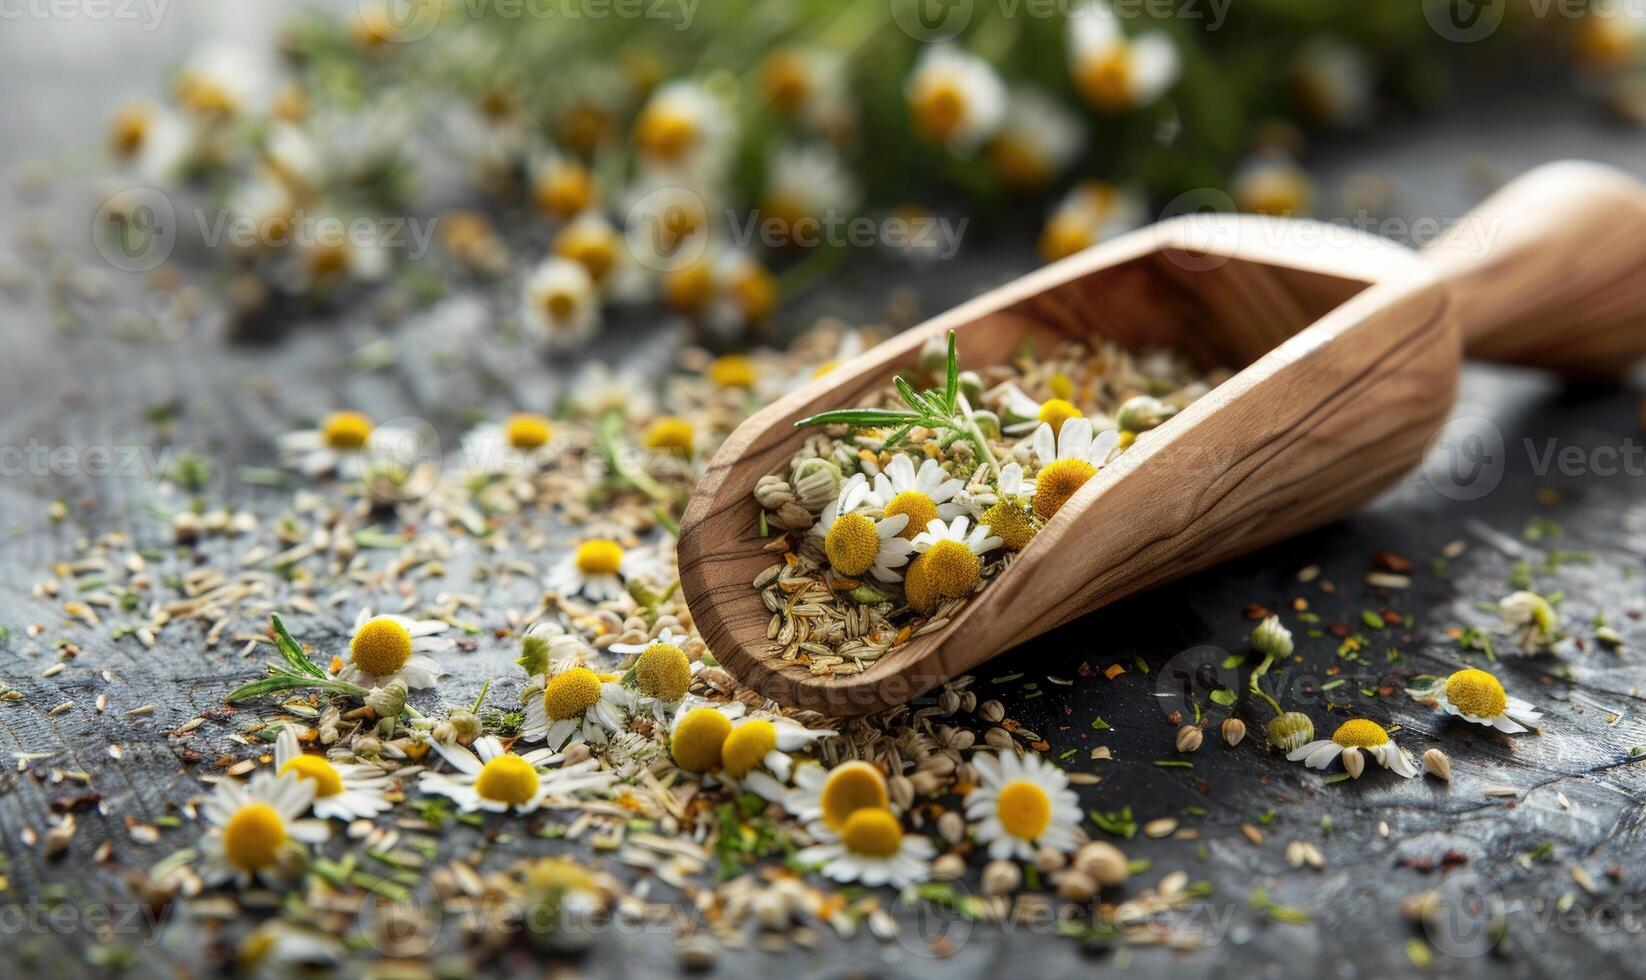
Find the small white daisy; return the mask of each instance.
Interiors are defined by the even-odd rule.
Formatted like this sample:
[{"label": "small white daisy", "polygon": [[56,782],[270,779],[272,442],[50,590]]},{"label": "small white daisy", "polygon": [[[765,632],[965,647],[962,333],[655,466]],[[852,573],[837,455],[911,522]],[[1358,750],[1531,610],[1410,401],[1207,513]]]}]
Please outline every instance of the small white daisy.
[{"label": "small white daisy", "polygon": [[854,577],[868,573],[881,582],[896,582],[899,577],[897,569],[907,564],[914,550],[910,542],[899,536],[909,524],[909,514],[898,514],[874,520],[857,511],[867,503],[871,491],[867,478],[860,474],[856,474],[842,486],[837,498],[826,506],[810,533],[819,538],[834,570],[843,575]]},{"label": "small white daisy", "polygon": [[839,834],[850,816],[859,809],[869,808],[886,809],[889,801],[888,781],[878,768],[863,760],[852,760],[831,768],[815,762],[804,762],[796,766],[793,775],[794,787],[786,795],[783,802],[786,809],[816,833],[830,832]]},{"label": "small white daisy", "polygon": [[1362,754],[1369,755],[1381,765],[1406,778],[1414,778],[1421,771],[1406,751],[1391,740],[1382,726],[1368,719],[1354,718],[1341,724],[1331,738],[1310,742],[1290,752],[1287,757],[1290,761],[1301,761],[1308,767],[1325,770],[1335,760],[1342,757],[1346,771],[1355,778],[1359,777],[1364,765]]},{"label": "small white daisy", "polygon": [[855,178],[832,147],[820,144],[808,146],[785,145],[774,152],[768,164],[766,185],[760,203],[761,233],[779,239],[768,244],[812,247],[822,244],[823,221],[841,218],[853,212],[860,200],[860,189]]},{"label": "small white daisy", "polygon": [[314,784],[293,773],[279,775],[266,771],[257,772],[246,784],[226,779],[218,783],[201,809],[210,829],[200,842],[204,860],[200,877],[209,886],[232,880],[241,888],[250,885],[254,877],[274,886],[282,883],[282,854],[295,843],[318,843],[330,835],[324,822],[298,820],[314,799]]},{"label": "small white daisy", "polygon": [[687,80],[676,80],[659,87],[651,96],[635,121],[633,139],[641,161],[651,170],[687,176],[694,180],[708,180],[719,176],[735,140],[734,114],[702,84]]},{"label": "small white daisy", "polygon": [[608,792],[616,777],[599,769],[599,759],[591,758],[555,769],[546,768],[559,757],[547,747],[519,755],[505,750],[495,735],[476,738],[472,751],[456,743],[431,742],[434,749],[457,771],[451,774],[424,771],[419,779],[422,792],[440,794],[456,801],[464,812],[478,811],[530,813],[546,805],[569,804],[578,796]]},{"label": "small white daisy", "polygon": [[925,458],[917,472],[910,455],[898,453],[873,480],[872,489],[865,499],[868,506],[880,509],[887,518],[903,513],[910,518],[901,535],[910,540],[933,519],[949,520],[960,514],[963,508],[954,500],[964,487],[964,481],[951,476],[935,459]]},{"label": "small white daisy", "polygon": [[925,555],[950,543],[962,546],[975,557],[980,557],[1001,546],[1001,540],[995,536],[991,536],[989,525],[980,525],[974,528],[969,527],[969,518],[963,514],[946,524],[940,520],[929,521],[925,529],[915,537],[912,543],[915,552]]},{"label": "small white daisy", "polygon": [[1416,699],[1434,704],[1448,713],[1473,723],[1494,728],[1505,733],[1521,733],[1537,729],[1542,714],[1528,702],[1508,695],[1499,680],[1487,671],[1470,668],[1457,671],[1427,689],[1409,689],[1409,693]]},{"label": "small white daisy", "polygon": [[549,447],[554,427],[546,417],[532,413],[513,413],[500,422],[489,422],[478,425],[463,438],[462,451],[465,470],[469,473],[491,475],[510,473],[528,473],[542,469],[550,457]]},{"label": "small white daisy", "polygon": [[351,411],[338,411],[326,416],[317,428],[288,433],[279,437],[278,446],[281,464],[295,467],[310,477],[332,474],[349,479],[359,478],[375,460],[412,460],[417,455],[418,437],[414,431],[394,426],[376,426],[368,415]]},{"label": "small white daisy", "polygon": [[582,542],[550,571],[545,586],[566,596],[582,596],[594,602],[608,601],[624,594],[627,580],[642,562],[633,550],[625,549],[613,539],[593,538]]},{"label": "small white daisy", "polygon": [[1069,49],[1071,68],[1076,87],[1089,105],[1101,112],[1118,113],[1146,106],[1160,97],[1177,81],[1181,71],[1180,55],[1171,37],[1162,30],[1151,30],[1134,39],[1128,38],[1115,11],[1103,0],[1091,0],[1077,8],[1069,18]]},{"label": "small white daisy", "polygon": [[783,115],[796,119],[810,131],[838,143],[851,134],[855,121],[855,112],[852,106],[846,60],[840,53],[823,47],[782,47],[770,53],[760,65],[759,80],[763,101]]},{"label": "small white daisy", "polygon": [[1521,590],[1504,597],[1499,604],[1499,612],[1505,624],[1513,630],[1514,645],[1523,653],[1532,654],[1550,651],[1562,638],[1559,617],[1549,600],[1534,592]]},{"label": "small white daisy", "polygon": [[1143,222],[1145,211],[1143,199],[1136,191],[1118,188],[1105,182],[1087,180],[1078,184],[1064,196],[1052,213],[1040,235],[1038,245],[1042,258],[1048,262],[1057,261],[1137,227]]},{"label": "small white daisy", "polygon": [[1002,431],[1011,436],[1031,432],[1045,424],[1050,426],[1054,435],[1060,433],[1065,421],[1084,417],[1084,413],[1070,400],[1057,396],[1039,402],[1028,395],[1014,382],[1009,382],[987,394],[986,403],[998,401],[1003,424]]},{"label": "small white daisy", "polygon": [[396,615],[373,616],[370,607],[361,609],[354,622],[349,649],[349,660],[338,674],[339,679],[381,687],[399,679],[410,689],[430,688],[443,671],[435,661],[423,654],[451,650],[456,641],[436,635],[450,628],[448,623],[437,620],[416,620]]},{"label": "small white daisy", "polygon": [[347,821],[375,816],[393,808],[385,796],[391,776],[376,767],[361,765],[335,765],[323,755],[303,753],[292,727],[282,728],[276,742],[275,761],[276,772],[281,775],[292,772],[313,784],[312,810],[317,817]]},{"label": "small white daisy", "polygon": [[870,887],[887,884],[901,888],[929,877],[935,846],[923,835],[905,833],[898,818],[887,809],[867,807],[856,810],[848,816],[838,833],[826,832],[822,843],[800,850],[796,856],[801,863],[820,866],[825,877],[840,882],[859,882]]},{"label": "small white daisy", "polygon": [[649,712],[659,723],[666,724],[675,716],[688,692],[692,678],[702,667],[701,661],[690,661],[684,650],[689,638],[665,628],[656,638],[633,644],[613,644],[607,649],[616,654],[637,657],[630,670],[635,691],[632,708],[637,712]]},{"label": "small white daisy", "polygon": [[1084,143],[1085,133],[1081,120],[1058,101],[1039,89],[1021,86],[1010,93],[1006,118],[1001,130],[988,145],[987,155],[996,173],[1009,190],[1021,192],[1034,191],[1044,186],[1068,167]]},{"label": "small white daisy", "polygon": [[1092,421],[1083,417],[1067,420],[1055,434],[1051,424],[1043,422],[1017,450],[1021,454],[1025,450],[1038,464],[1035,480],[1034,513],[1043,521],[1049,520],[1109,459],[1119,445],[1119,432],[1111,427],[1094,437]]},{"label": "small white daisy", "polygon": [[965,798],[967,819],[980,822],[972,832],[979,843],[987,846],[990,858],[1032,860],[1040,849],[1049,848],[1063,854],[1072,851],[1080,844],[1079,826],[1081,815],[1077,794],[1070,788],[1065,773],[1033,752],[1020,758],[1014,752],[999,756],[980,754],[973,758],[980,782]]},{"label": "small white daisy", "polygon": [[1302,214],[1308,211],[1313,194],[1313,184],[1307,172],[1294,161],[1285,155],[1266,153],[1253,156],[1239,167],[1231,182],[1231,192],[1237,209],[1247,213],[1284,217]]},{"label": "small white daisy", "polygon": [[522,317],[536,338],[555,348],[563,348],[582,342],[595,333],[600,323],[598,298],[593,281],[582,263],[559,257],[551,257],[540,264],[525,282],[522,297]]},{"label": "small white daisy", "polygon": [[1303,43],[1298,50],[1289,73],[1292,100],[1305,118],[1314,123],[1336,127],[1351,127],[1364,123],[1370,115],[1375,85],[1374,67],[1364,51],[1338,37],[1316,36]]},{"label": "small white daisy", "polygon": [[602,742],[608,733],[621,731],[626,725],[625,710],[631,703],[631,696],[614,680],[603,676],[586,666],[574,666],[557,673],[535,677],[522,695],[525,711],[520,737],[527,742],[545,741],[550,749],[557,751],[574,742]]},{"label": "small white daisy", "polygon": [[998,73],[988,62],[951,44],[938,44],[926,48],[906,84],[905,93],[915,129],[928,140],[958,150],[971,150],[995,134],[1006,119],[1008,93]]},{"label": "small white daisy", "polygon": [[781,716],[750,717],[735,725],[726,736],[721,747],[721,762],[718,775],[725,782],[773,802],[783,802],[789,795],[788,781],[794,764],[791,754],[837,732],[833,730],[813,730]]},{"label": "small white daisy", "polygon": [[258,52],[228,41],[212,40],[203,43],[192,52],[173,82],[173,96],[180,109],[206,123],[221,123],[251,113],[265,94],[274,90],[269,63]]}]

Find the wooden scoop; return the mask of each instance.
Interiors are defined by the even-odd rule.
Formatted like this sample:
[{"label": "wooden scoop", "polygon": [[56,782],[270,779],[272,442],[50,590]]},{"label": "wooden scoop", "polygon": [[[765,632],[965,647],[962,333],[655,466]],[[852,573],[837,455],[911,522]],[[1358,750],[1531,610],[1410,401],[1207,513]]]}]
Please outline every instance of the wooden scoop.
[{"label": "wooden scoop", "polygon": [[[1463,354],[1612,378],[1646,354],[1646,189],[1619,171],[1568,161],[1544,166],[1506,186],[1421,253],[1343,227],[1295,219],[1202,214],[1166,221],[1078,254],[988,293],[885,342],[748,418],[723,444],[697,487],[680,525],[681,583],[697,625],[715,656],[746,685],[777,702],[851,716],[901,704],[1025,640],[1122,598],[1343,517],[1375,497],[1414,467],[1450,411]],[[1238,373],[1134,445],[1084,485],[1011,563],[938,630],[895,647],[858,675],[816,676],[802,663],[782,659],[766,633],[771,616],[751,582],[778,558],[760,535],[752,487],[765,474],[783,472],[808,433],[793,423],[823,410],[855,406],[917,360],[923,345],[953,329],[963,368],[1001,363],[1025,341],[1046,352],[1062,340],[1107,338],[1129,348],[1163,346]]]}]

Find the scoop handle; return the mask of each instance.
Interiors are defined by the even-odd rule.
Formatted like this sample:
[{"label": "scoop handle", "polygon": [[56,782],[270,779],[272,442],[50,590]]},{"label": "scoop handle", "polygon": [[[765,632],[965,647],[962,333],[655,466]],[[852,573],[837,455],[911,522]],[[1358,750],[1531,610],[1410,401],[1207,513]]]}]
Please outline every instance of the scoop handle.
[{"label": "scoop handle", "polygon": [[1646,185],[1614,168],[1590,162],[1564,161],[1542,165],[1504,186],[1421,252],[1447,286],[1468,357],[1544,368],[1579,377],[1615,379],[1646,358]]}]

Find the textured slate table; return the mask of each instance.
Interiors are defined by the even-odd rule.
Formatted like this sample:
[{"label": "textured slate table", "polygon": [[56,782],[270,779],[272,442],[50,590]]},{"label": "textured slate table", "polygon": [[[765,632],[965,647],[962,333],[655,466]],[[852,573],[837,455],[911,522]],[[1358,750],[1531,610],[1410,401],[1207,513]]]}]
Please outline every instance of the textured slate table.
[{"label": "textured slate table", "polygon": [[[1470,367],[1456,415],[1493,419],[1451,430],[1461,452],[1470,433],[1501,434],[1502,483],[1481,499],[1457,500],[1418,474],[1357,518],[1099,614],[1001,658],[978,676],[980,697],[997,694],[1071,766],[1103,776],[1081,794],[1089,809],[1132,808],[1139,821],[1177,815],[1201,842],[1130,840],[1127,855],[1154,861],[1132,891],[1180,867],[1213,892],[1173,921],[1210,947],[1194,954],[1140,948],[1121,961],[1145,975],[1380,976],[1411,969],[1406,942],[1425,936],[1445,973],[1467,976],[1641,975],[1643,795],[1646,779],[1628,751],[1646,742],[1640,703],[1643,595],[1638,572],[1646,546],[1638,392],[1574,390],[1534,374]],[[57,897],[74,904],[124,901],[120,865],[145,866],[193,840],[194,827],[167,831],[161,844],[140,848],[125,834],[119,814],[152,820],[199,786],[178,758],[185,744],[215,755],[228,728],[210,725],[183,741],[164,733],[216,704],[230,685],[258,671],[181,637],[150,651],[65,622],[60,604],[32,600],[28,590],[85,535],[131,529],[140,545],[164,547],[168,534],[151,512],[152,483],[10,472],[0,480],[0,622],[13,630],[0,652],[0,679],[24,692],[23,703],[0,705],[0,819],[10,887],[0,903]],[[277,337],[231,341],[211,321],[176,343],[128,344],[95,319],[77,332],[52,329],[37,281],[23,296],[0,297],[0,447],[199,447],[215,462],[217,495],[267,512],[278,496],[232,478],[239,465],[266,465],[290,419],[347,403],[382,417],[419,416],[455,440],[461,412],[548,401],[573,371],[461,340],[480,318],[475,298],[457,296],[399,329],[410,355],[387,369],[359,375],[341,367],[351,352],[388,334],[363,315],[289,324]],[[153,34],[110,23],[15,22],[0,33],[0,77],[13,98],[0,124],[0,166],[49,153],[62,179],[44,205],[0,202],[1,250],[15,247],[24,227],[42,227],[63,253],[92,262],[87,225],[100,197],[83,147],[131,78],[142,84],[197,36],[231,25],[257,37],[277,15],[177,4]],[[1337,637],[1298,638],[1302,662],[1274,675],[1323,728],[1327,699],[1406,726],[1409,746],[1444,745],[1457,771],[1452,785],[1377,775],[1336,786],[1247,744],[1232,752],[1210,737],[1190,770],[1152,765],[1168,753],[1184,675],[1218,678],[1224,652],[1243,649],[1249,603],[1282,608],[1299,596],[1325,621],[1368,633],[1377,666],[1335,673]],[[1501,96],[1323,148],[1313,161],[1329,189],[1364,168],[1392,174],[1401,185],[1390,214],[1454,218],[1479,196],[1479,170],[1512,174],[1545,159],[1587,155],[1646,175],[1646,146],[1568,96]],[[1540,591],[1565,591],[1564,619],[1583,633],[1599,613],[1626,637],[1628,650],[1504,665],[1504,680],[1548,710],[1547,735],[1512,739],[1442,721],[1400,695],[1372,700],[1356,692],[1459,663],[1449,628],[1493,622],[1477,605],[1506,593],[1517,561],[1528,562]],[[753,950],[721,955],[722,975],[756,975],[778,967],[802,976],[945,974],[954,978],[1082,974],[1114,965],[1028,922],[1005,930],[938,922],[958,951],[932,960],[906,913],[905,943],[837,942],[781,960]],[[1026,233],[1011,231],[920,274],[857,261],[785,319],[802,325],[821,312],[874,319],[894,288],[912,286],[926,315],[1032,267]],[[53,752],[35,767],[90,770],[112,817],[86,811],[68,855],[48,861],[19,840],[24,826],[43,829],[47,804],[74,792],[13,771],[16,752]],[[1466,901],[1452,929],[1414,930],[1395,910],[1400,897],[1442,885],[1461,899],[1480,891],[1508,904],[1510,933],[1499,954],[1485,955]],[[79,972],[93,935],[32,929],[1,919],[0,963],[19,958],[32,972]],[[582,964],[594,976],[675,970],[670,932],[654,929],[615,935]],[[663,363],[675,334],[634,320],[617,325],[590,356]],[[196,965],[197,928],[181,919],[138,960],[137,975],[176,975]],[[1627,472],[1541,470],[1548,445],[1623,453]],[[1388,551],[1418,565],[1411,590],[1383,594],[1360,584],[1376,553]],[[504,677],[512,650],[486,639],[448,699],[469,695],[488,672]],[[1313,917],[1308,926],[1270,921],[1247,903],[1254,886]],[[1290,869],[1282,856],[1290,840],[1315,842],[1327,857],[1324,871]],[[182,408],[173,436],[156,443],[143,409],[175,399]],[[1396,611],[1413,625],[1370,633],[1360,623],[1363,609]],[[338,640],[345,622],[295,619],[306,640]],[[82,647],[66,671],[42,680],[59,638]],[[1559,539],[1524,543],[1522,529],[1549,519],[1563,528]],[[1469,546],[1438,575],[1430,562],[1457,539]],[[1550,548],[1592,555],[1547,571]],[[73,513],[62,525],[46,520],[48,502],[63,498]],[[1255,732],[1266,715],[1249,697],[1237,708]],[[1587,869],[1599,894],[1585,895],[1572,880],[1573,865]],[[127,719],[119,711],[147,701],[160,706],[153,718]],[[458,827],[449,846],[472,847],[476,832]],[[454,560],[444,587],[459,588],[466,566]],[[95,866],[90,855],[106,839],[114,861]],[[1515,786],[1515,799],[1486,797],[1489,785]],[[1114,761],[1086,762],[1095,746],[1109,746]],[[111,739],[128,746],[119,764],[105,755]],[[88,709],[99,692],[110,696],[105,716]],[[1265,842],[1251,844],[1240,825],[1259,826]],[[1128,670],[1112,683],[1100,675],[1113,662]],[[53,718],[45,712],[69,698],[78,706]],[[1298,571],[1313,564],[1321,577],[1300,585]],[[34,621],[48,626],[38,641],[22,634]],[[529,587],[496,598],[524,604]]]}]

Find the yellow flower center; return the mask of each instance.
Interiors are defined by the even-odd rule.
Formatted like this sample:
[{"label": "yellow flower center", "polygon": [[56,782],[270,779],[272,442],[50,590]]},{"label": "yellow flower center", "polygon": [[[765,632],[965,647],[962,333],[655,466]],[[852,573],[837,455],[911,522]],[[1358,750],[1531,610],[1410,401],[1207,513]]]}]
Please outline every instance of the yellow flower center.
[{"label": "yellow flower center", "polygon": [[1360,748],[1380,746],[1386,744],[1390,741],[1386,732],[1380,725],[1367,719],[1352,719],[1342,724],[1333,734],[1332,741],[1338,745],[1346,748],[1351,747]]},{"label": "yellow flower center", "polygon": [[677,645],[659,642],[651,644],[640,655],[635,664],[635,681],[642,693],[665,702],[679,701],[685,694],[691,679],[690,663],[684,652]]},{"label": "yellow flower center", "polygon": [[911,540],[925,529],[930,522],[939,517],[938,506],[929,495],[920,491],[908,490],[899,493],[890,500],[884,510],[884,516],[888,518],[900,514],[906,514],[910,518],[900,536],[906,539]]},{"label": "yellow flower center", "polygon": [[710,365],[707,372],[709,379],[722,388],[749,388],[754,385],[757,374],[753,361],[749,357],[738,355],[727,355],[715,359]]},{"label": "yellow flower center", "polygon": [[537,860],[526,868],[524,876],[528,889],[535,893],[557,893],[594,891],[596,887],[589,873],[574,861],[560,856]]},{"label": "yellow flower center", "polygon": [[1002,181],[1008,188],[1018,191],[1032,190],[1044,183],[1048,175],[1047,162],[1035,149],[1020,139],[1002,137],[992,143],[989,149],[990,161]]},{"label": "yellow flower center", "polygon": [[1021,550],[1036,533],[1032,523],[1022,508],[1010,502],[1002,501],[988,508],[980,519],[980,524],[988,526],[992,534],[1001,538],[1005,548],[1014,551]]},{"label": "yellow flower center", "polygon": [[1065,422],[1069,420],[1082,417],[1082,413],[1079,408],[1070,402],[1061,398],[1052,398],[1042,404],[1037,415],[1038,421],[1049,423],[1054,435],[1059,434]]},{"label": "yellow flower center", "polygon": [[1447,679],[1445,687],[1447,699],[1467,715],[1482,718],[1496,718],[1506,710],[1507,696],[1500,682],[1491,674],[1485,671],[1471,668],[1455,672]]},{"label": "yellow flower center", "polygon": [[[1074,382],[1066,373],[1056,372],[1049,377],[1048,386],[1055,399],[1061,399],[1067,402],[1072,402],[1074,395]],[[1049,421],[1043,413],[1040,419]]]},{"label": "yellow flower center", "polygon": [[602,282],[616,263],[617,254],[614,234],[580,229],[573,229],[559,236],[555,242],[555,251],[562,257],[576,262],[582,265],[592,280],[597,283]]},{"label": "yellow flower center", "polygon": [[563,322],[570,319],[578,307],[578,299],[571,292],[564,290],[552,290],[543,295],[541,302],[543,310],[551,321],[558,322]]},{"label": "yellow flower center", "polygon": [[777,283],[775,277],[763,267],[756,266],[746,270],[730,284],[731,297],[746,320],[753,322],[761,321],[771,314],[777,303]]},{"label": "yellow flower center", "polygon": [[1044,261],[1053,262],[1077,253],[1096,243],[1090,226],[1085,222],[1069,216],[1060,216],[1052,219],[1043,229],[1038,242],[1038,248]]},{"label": "yellow flower center", "polygon": [[375,617],[362,625],[351,640],[350,649],[351,659],[355,666],[368,675],[375,677],[387,676],[401,669],[411,657],[413,650],[413,640],[408,630],[398,622],[387,617]]},{"label": "yellow flower center", "polygon": [[1030,841],[1038,839],[1049,826],[1052,816],[1052,802],[1045,790],[1035,783],[1023,780],[1016,780],[1006,784],[999,792],[996,805],[996,815],[1007,833],[1021,840]]},{"label": "yellow flower center", "polygon": [[940,80],[922,86],[914,95],[911,101],[911,114],[916,128],[925,136],[933,141],[942,142],[948,141],[962,123],[966,109],[966,98],[957,86],[950,80]]},{"label": "yellow flower center", "polygon": [[683,418],[675,416],[665,416],[654,421],[649,427],[644,438],[646,446],[651,449],[687,453],[692,450],[695,439],[695,431],[691,422]]},{"label": "yellow flower center", "polygon": [[878,858],[889,858],[895,856],[901,848],[903,833],[897,818],[888,810],[881,808],[864,808],[851,814],[841,831],[841,840],[847,849],[857,854]]},{"label": "yellow flower center", "polygon": [[534,201],[540,212],[564,219],[578,214],[587,208],[593,197],[593,179],[587,169],[575,163],[561,163],[548,168],[537,180],[533,189]]},{"label": "yellow flower center", "polygon": [[904,580],[905,597],[909,605],[919,613],[928,614],[934,611],[941,599],[927,570],[926,556],[922,554],[914,557],[907,567]]},{"label": "yellow flower center", "polygon": [[1057,459],[1041,469],[1036,477],[1036,486],[1033,503],[1036,516],[1045,521],[1055,515],[1075,492],[1096,473],[1096,468],[1089,462],[1076,458]]},{"label": "yellow flower center", "polygon": [[321,424],[322,441],[329,449],[358,450],[365,447],[373,427],[371,418],[359,412],[342,411],[329,414]]},{"label": "yellow flower center", "polygon": [[258,802],[245,805],[233,814],[223,831],[224,853],[229,862],[243,871],[254,871],[272,865],[287,837],[285,822],[277,811],[267,803]]},{"label": "yellow flower center", "polygon": [[761,763],[764,758],[777,747],[777,735],[775,725],[761,718],[743,722],[724,739],[722,750],[722,765],[726,772],[735,778],[741,778]]},{"label": "yellow flower center", "polygon": [[1100,58],[1087,60],[1077,68],[1077,84],[1085,98],[1093,107],[1105,112],[1119,112],[1132,107],[1132,67],[1129,49],[1124,45],[1116,45],[1111,52]]},{"label": "yellow flower center", "polygon": [[673,162],[683,158],[698,139],[698,128],[693,120],[656,107],[645,110],[635,128],[635,137],[637,144],[644,153],[658,160]]},{"label": "yellow flower center", "polygon": [[950,539],[935,542],[921,558],[931,587],[940,598],[953,599],[965,596],[977,585],[981,572],[981,561],[964,543]]},{"label": "yellow flower center", "polygon": [[666,274],[662,286],[664,302],[672,309],[689,314],[697,313],[706,306],[713,292],[712,271],[706,262],[698,262]]},{"label": "yellow flower center", "polygon": [[825,551],[833,567],[842,574],[850,576],[861,575],[872,567],[879,553],[880,541],[874,522],[862,514],[839,515],[825,536]]},{"label": "yellow flower center", "polygon": [[546,714],[551,721],[560,721],[579,717],[598,702],[601,695],[601,683],[597,674],[585,667],[575,667],[549,679],[545,686],[542,697]]},{"label": "yellow flower center", "polygon": [[700,707],[692,710],[679,722],[671,738],[671,752],[677,767],[690,772],[702,772],[721,764],[723,746],[732,732],[731,723],[722,713],[711,707]]},{"label": "yellow flower center", "polygon": [[884,810],[889,800],[887,782],[879,770],[868,762],[852,761],[839,765],[827,775],[820,796],[823,822],[831,828],[839,832],[854,813],[866,809]]},{"label": "yellow flower center", "polygon": [[575,564],[578,570],[585,575],[614,575],[619,572],[624,555],[623,550],[616,542],[609,539],[593,539],[580,544],[575,555]]},{"label": "yellow flower center", "polygon": [[289,771],[294,772],[301,778],[310,780],[315,785],[315,796],[323,798],[337,795],[343,791],[342,780],[335,768],[325,758],[316,755],[302,754],[291,759],[278,771],[282,775]]},{"label": "yellow flower center", "polygon": [[128,105],[120,108],[111,121],[109,139],[111,149],[118,157],[127,158],[135,156],[146,140],[153,112],[147,105]]},{"label": "yellow flower center", "polygon": [[537,793],[540,783],[540,777],[537,771],[529,762],[517,755],[505,754],[496,757],[486,763],[476,778],[475,791],[481,797],[487,800],[518,806],[530,801]]},{"label": "yellow flower center", "polygon": [[1275,216],[1286,216],[1306,210],[1310,195],[1309,185],[1297,173],[1279,169],[1263,171],[1249,175],[1236,188],[1236,204],[1239,210],[1251,213]]},{"label": "yellow flower center", "polygon": [[548,442],[551,434],[551,427],[549,420],[540,415],[528,413],[519,413],[509,416],[504,425],[504,431],[507,442],[513,448],[519,450],[530,450],[540,448]]},{"label": "yellow flower center", "polygon": [[763,62],[760,72],[760,84],[763,97],[766,102],[783,113],[791,114],[797,111],[804,105],[810,90],[809,73],[805,61],[795,52],[785,49],[774,52]]}]

